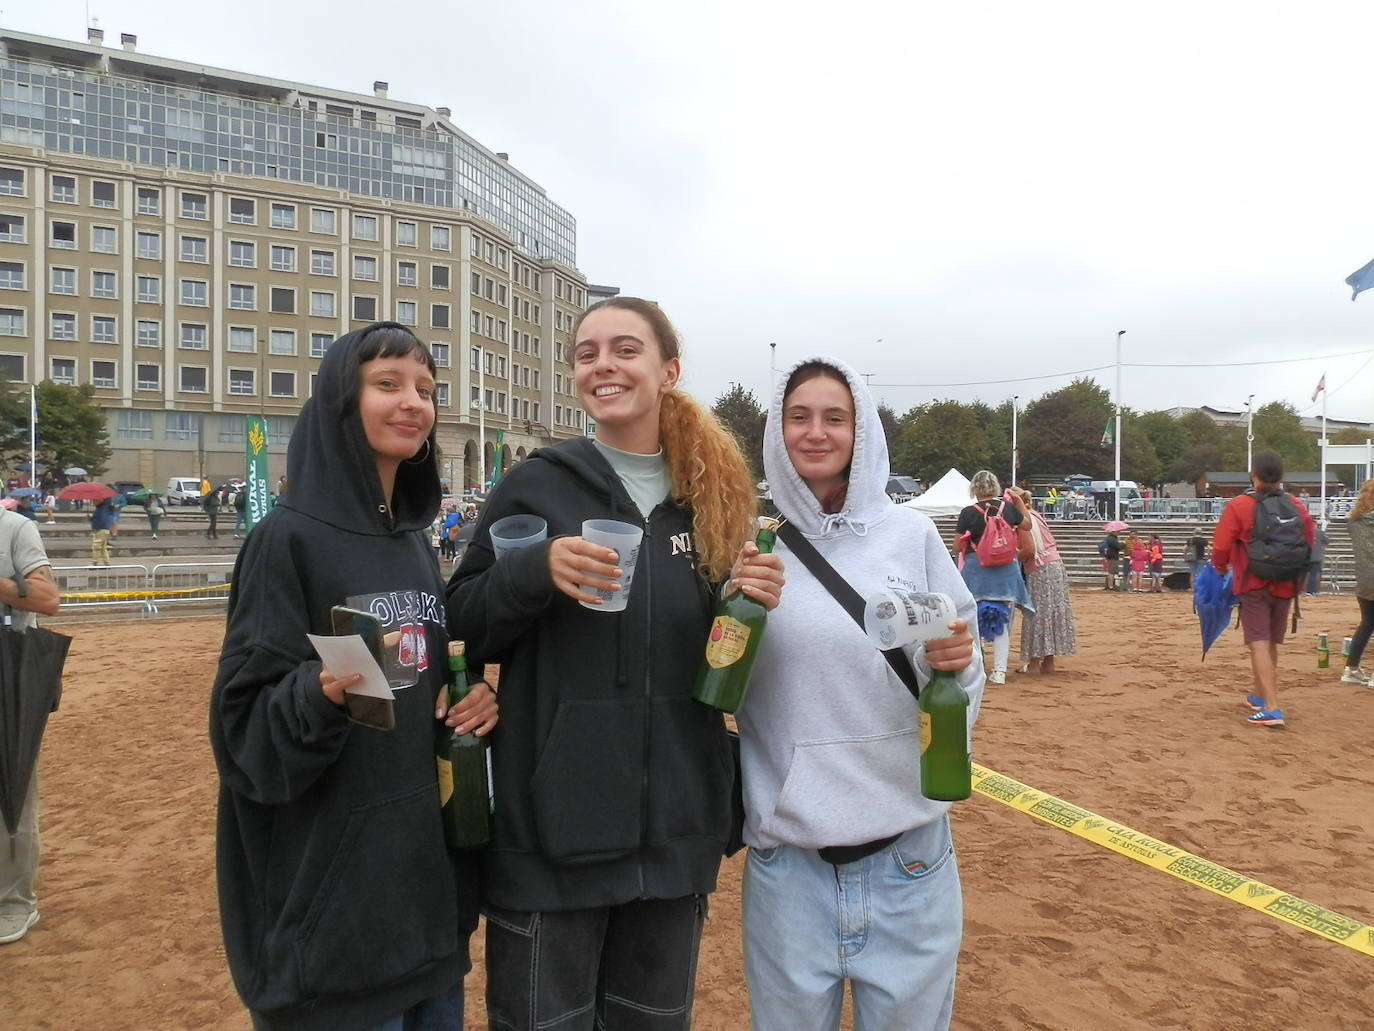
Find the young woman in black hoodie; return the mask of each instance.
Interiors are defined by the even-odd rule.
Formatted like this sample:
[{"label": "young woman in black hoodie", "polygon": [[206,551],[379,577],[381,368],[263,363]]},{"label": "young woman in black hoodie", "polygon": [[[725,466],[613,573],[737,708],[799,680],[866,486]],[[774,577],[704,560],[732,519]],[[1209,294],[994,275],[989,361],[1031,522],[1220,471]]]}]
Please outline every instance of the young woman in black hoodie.
[{"label": "young woman in black hoodie", "polygon": [[[439,699],[447,667],[442,585],[424,533],[441,503],[434,446],[434,363],[426,347],[400,325],[383,322],[333,342],[291,437],[288,459],[291,491],[249,535],[236,564],[223,647],[211,701],[209,731],[220,778],[217,867],[222,926],[231,973],[257,1028],[346,1029],[411,1026],[462,1027],[462,977],[469,968],[468,941],[478,914],[477,857],[445,848],[433,748],[436,720],[484,735],[496,723],[495,699],[483,685],[449,711]],[[306,634],[331,634],[331,608],[346,604],[377,612],[388,631],[404,622],[423,627],[422,666],[415,687],[395,691],[395,728],[388,733],[348,721],[342,695],[358,678],[334,678],[315,656]]]},{"label": "young woman in black hoodie", "polygon": [[[493,843],[483,855],[488,1014],[493,1028],[582,1027],[686,1029],[690,1022],[696,957],[708,893],[713,890],[729,827],[733,763],[721,715],[689,697],[710,628],[714,584],[727,578],[770,608],[778,601],[783,576],[777,558],[759,555],[752,542],[755,486],[736,444],[708,412],[675,388],[680,372],[677,336],[658,306],[635,298],[618,298],[589,307],[575,326],[573,360],[578,393],[599,434],[537,451],[506,474],[487,504],[447,595],[450,626],[478,658],[501,665],[502,722],[493,739],[496,801]],[[584,519],[612,518],[645,527],[626,610],[607,614],[578,604],[596,597],[579,586],[618,576],[614,553],[579,536]],[[548,522],[548,541],[494,558],[489,532],[492,521],[513,513],[537,514]]]}]

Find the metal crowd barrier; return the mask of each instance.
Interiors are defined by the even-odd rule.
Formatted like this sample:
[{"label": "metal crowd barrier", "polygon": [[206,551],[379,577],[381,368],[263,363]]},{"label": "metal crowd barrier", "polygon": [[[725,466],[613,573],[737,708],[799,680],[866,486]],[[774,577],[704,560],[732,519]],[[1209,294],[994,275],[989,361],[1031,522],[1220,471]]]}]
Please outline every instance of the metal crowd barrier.
[{"label": "metal crowd barrier", "polygon": [[[1129,500],[1123,499],[1121,503],[1121,517],[1126,520],[1151,520],[1193,522],[1216,522],[1227,499],[1217,498],[1150,498]],[[1044,496],[1033,499],[1037,508],[1049,518],[1069,520],[1105,521],[1110,518],[1114,506],[1111,499],[1103,500],[1096,498],[1067,498],[1060,496],[1052,506]]]},{"label": "metal crowd barrier", "polygon": [[205,562],[201,563],[161,563],[149,568],[141,563],[103,566],[53,567],[53,574],[59,590],[63,610],[102,608],[137,608],[143,616],[157,615],[161,606],[192,602],[200,603],[225,601],[228,596],[233,566],[233,562]]}]

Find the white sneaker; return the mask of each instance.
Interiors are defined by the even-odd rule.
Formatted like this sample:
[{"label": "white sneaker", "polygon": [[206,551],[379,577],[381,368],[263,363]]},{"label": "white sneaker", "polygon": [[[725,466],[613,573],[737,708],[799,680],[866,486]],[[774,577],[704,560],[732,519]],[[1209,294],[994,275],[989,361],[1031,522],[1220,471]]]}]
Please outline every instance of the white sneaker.
[{"label": "white sneaker", "polygon": [[1005,671],[996,669],[987,675],[987,683],[1000,685],[1005,684]]},{"label": "white sneaker", "polygon": [[38,922],[39,915],[36,909],[25,914],[20,913],[0,915],[0,944],[13,942],[22,939],[30,928]]},{"label": "white sneaker", "polygon": [[1361,669],[1346,667],[1343,672],[1340,678],[1340,682],[1367,686],[1374,686],[1374,680]]}]

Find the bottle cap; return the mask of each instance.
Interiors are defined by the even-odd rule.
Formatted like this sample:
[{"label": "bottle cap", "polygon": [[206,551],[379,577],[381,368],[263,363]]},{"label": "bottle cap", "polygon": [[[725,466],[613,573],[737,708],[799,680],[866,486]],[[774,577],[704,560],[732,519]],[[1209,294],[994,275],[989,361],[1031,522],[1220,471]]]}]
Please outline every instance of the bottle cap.
[{"label": "bottle cap", "polygon": [[451,641],[448,646],[448,653],[449,657],[461,657],[465,655],[465,643],[462,641]]},{"label": "bottle cap", "polygon": [[775,534],[778,530],[781,524],[781,520],[772,517],[760,516],[758,519],[758,526],[760,530]]}]

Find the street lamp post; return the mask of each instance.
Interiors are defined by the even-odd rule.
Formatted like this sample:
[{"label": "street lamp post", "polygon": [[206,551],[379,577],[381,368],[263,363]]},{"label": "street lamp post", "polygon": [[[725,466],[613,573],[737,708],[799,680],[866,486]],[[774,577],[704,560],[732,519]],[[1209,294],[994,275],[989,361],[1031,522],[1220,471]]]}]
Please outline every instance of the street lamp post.
[{"label": "street lamp post", "polygon": [[770,342],[770,371],[771,371],[769,404],[771,407],[772,399],[772,394],[776,393],[776,377],[777,373],[776,366],[776,342]]},{"label": "street lamp post", "polygon": [[1012,444],[1011,467],[1011,484],[1014,488],[1017,484],[1018,456],[1018,407],[1019,395],[1013,395],[1012,400]]},{"label": "street lamp post", "polygon": [[1126,331],[1122,330],[1117,332],[1116,343],[1116,384],[1114,450],[1114,496],[1113,519],[1120,521],[1121,440],[1121,339]]},{"label": "street lamp post", "polygon": [[1246,404],[1247,415],[1246,422],[1247,457],[1245,471],[1248,474],[1252,467],[1252,458],[1253,442],[1254,438],[1252,430],[1252,423],[1253,415],[1252,404],[1254,396],[1253,392],[1247,399]]}]

